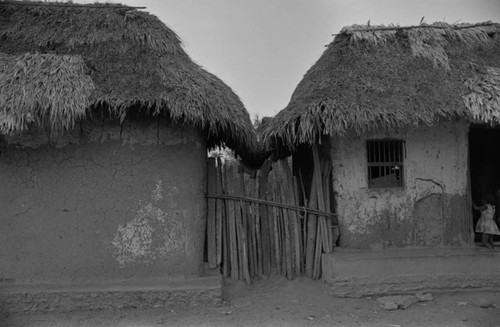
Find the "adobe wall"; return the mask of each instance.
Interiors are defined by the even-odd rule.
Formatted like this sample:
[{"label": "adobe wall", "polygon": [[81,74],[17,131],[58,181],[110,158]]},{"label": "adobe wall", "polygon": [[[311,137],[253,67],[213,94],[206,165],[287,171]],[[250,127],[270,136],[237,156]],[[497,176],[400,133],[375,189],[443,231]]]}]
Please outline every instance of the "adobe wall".
[{"label": "adobe wall", "polygon": [[[447,122],[435,127],[422,127],[417,129],[405,128],[393,133],[380,133],[365,135],[361,137],[350,136],[332,139],[333,186],[337,200],[337,209],[341,234],[340,245],[347,248],[379,248],[421,246],[428,247],[448,245],[467,245],[470,238],[470,211],[466,199],[468,179],[468,126],[461,122]],[[406,157],[404,161],[404,188],[368,189],[368,179],[366,149],[366,139],[393,138],[406,140]]]},{"label": "adobe wall", "polygon": [[101,281],[111,279],[136,279],[199,276],[203,258],[204,226],[205,219],[206,147],[204,137],[192,128],[153,123],[124,122],[122,129],[118,124],[84,125],[82,134],[75,130],[71,136],[62,138],[48,146],[44,136],[36,135],[8,139],[0,148],[0,283],[36,283]]}]

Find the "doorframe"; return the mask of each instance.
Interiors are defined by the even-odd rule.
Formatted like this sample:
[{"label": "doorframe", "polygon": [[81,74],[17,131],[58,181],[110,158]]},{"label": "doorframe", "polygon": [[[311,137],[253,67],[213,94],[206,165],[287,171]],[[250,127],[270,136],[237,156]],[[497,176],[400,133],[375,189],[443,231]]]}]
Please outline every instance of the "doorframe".
[{"label": "doorframe", "polygon": [[471,122],[467,127],[467,177],[466,206],[468,214],[468,219],[467,219],[469,226],[469,232],[468,243],[471,248],[475,245],[474,238],[475,240],[474,220],[473,222],[474,217],[472,209],[472,187],[471,174],[470,151],[470,135],[472,124]]}]

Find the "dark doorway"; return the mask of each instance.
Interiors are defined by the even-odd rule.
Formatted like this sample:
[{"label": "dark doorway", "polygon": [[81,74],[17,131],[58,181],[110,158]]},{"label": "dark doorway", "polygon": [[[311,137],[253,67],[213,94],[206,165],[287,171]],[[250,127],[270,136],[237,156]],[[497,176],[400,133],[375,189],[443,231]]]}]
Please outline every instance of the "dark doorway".
[{"label": "dark doorway", "polygon": [[[469,153],[472,201],[477,205],[480,205],[483,197],[494,199],[495,190],[500,187],[500,128],[479,124],[472,124],[469,133]],[[474,210],[473,219],[474,230],[481,213]],[[479,243],[481,235],[476,233],[475,237],[475,241]],[[496,236],[495,241],[500,241],[500,237]]]}]

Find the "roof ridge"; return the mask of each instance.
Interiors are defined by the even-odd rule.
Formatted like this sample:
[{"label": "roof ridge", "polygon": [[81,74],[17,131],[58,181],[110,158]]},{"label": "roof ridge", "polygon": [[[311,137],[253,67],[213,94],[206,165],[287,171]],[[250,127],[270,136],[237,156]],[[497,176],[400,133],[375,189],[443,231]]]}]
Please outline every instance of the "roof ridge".
[{"label": "roof ridge", "polygon": [[385,26],[381,25],[372,27],[366,27],[366,25],[361,27],[354,27],[357,25],[343,27],[340,33],[332,34],[334,36],[342,34],[346,34],[348,32],[378,31],[399,30],[404,30],[420,28],[445,29],[451,29],[458,30],[477,27],[498,25],[500,24],[489,21],[487,22],[480,23],[474,24],[463,24],[459,25],[453,24],[449,24],[443,23],[447,26],[439,25],[434,25],[437,23],[433,23],[432,25],[423,24],[419,25],[403,26]]},{"label": "roof ridge", "polygon": [[32,6],[55,7],[69,7],[73,8],[78,7],[82,8],[103,9],[146,9],[146,7],[140,7],[128,6],[121,4],[102,3],[98,4],[94,3],[95,4],[77,4],[70,2],[50,2],[32,1],[28,1],[0,0],[0,5],[9,5]]}]

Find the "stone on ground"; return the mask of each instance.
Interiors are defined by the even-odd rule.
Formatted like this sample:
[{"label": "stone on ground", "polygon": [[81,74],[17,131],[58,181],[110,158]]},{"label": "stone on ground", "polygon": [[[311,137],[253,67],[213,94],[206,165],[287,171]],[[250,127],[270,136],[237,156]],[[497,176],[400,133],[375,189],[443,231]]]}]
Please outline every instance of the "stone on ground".
[{"label": "stone on ground", "polygon": [[402,309],[406,309],[412,305],[420,301],[417,297],[418,296],[408,295],[400,295],[396,296],[385,296],[377,299],[377,300],[382,308],[388,310]]},{"label": "stone on ground", "polygon": [[433,299],[433,297],[431,293],[425,293],[427,294],[421,293],[417,293],[416,296],[419,302],[425,302],[432,301]]},{"label": "stone on ground", "polygon": [[478,301],[478,306],[482,308],[492,308],[494,307],[493,303],[492,303],[486,299],[482,298],[481,297]]}]

